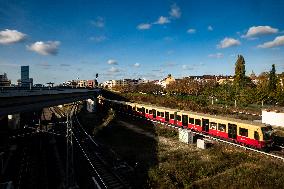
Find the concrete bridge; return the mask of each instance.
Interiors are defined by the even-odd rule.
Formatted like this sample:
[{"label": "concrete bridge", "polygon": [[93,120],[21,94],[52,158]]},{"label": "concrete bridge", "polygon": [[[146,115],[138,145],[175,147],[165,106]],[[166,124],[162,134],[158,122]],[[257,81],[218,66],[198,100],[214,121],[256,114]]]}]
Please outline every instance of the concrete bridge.
[{"label": "concrete bridge", "polygon": [[22,112],[34,111],[39,110],[45,107],[49,107],[58,105],[63,104],[84,100],[91,98],[96,98],[100,93],[100,89],[47,89],[43,90],[41,89],[33,90],[19,90],[16,89],[12,90],[4,90],[0,91],[0,116],[2,116],[10,114],[14,114]]}]

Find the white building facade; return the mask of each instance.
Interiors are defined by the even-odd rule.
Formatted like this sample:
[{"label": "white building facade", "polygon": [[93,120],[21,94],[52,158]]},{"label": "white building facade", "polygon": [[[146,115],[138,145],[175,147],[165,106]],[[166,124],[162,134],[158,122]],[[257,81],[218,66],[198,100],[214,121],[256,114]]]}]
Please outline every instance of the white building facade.
[{"label": "white building facade", "polygon": [[263,110],[262,111],[262,123],[269,124],[273,126],[279,126],[284,127],[284,112],[275,111]]}]

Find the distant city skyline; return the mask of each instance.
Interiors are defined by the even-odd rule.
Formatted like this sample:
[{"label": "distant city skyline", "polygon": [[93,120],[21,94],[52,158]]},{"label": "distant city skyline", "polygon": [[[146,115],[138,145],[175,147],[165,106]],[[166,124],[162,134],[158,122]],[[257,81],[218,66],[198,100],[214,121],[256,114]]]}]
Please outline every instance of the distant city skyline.
[{"label": "distant city skyline", "polygon": [[252,0],[226,1],[222,0],[210,1],[173,0],[139,1],[124,0],[120,1],[113,0],[105,1],[98,0],[92,1],[40,1],[30,0],[24,1],[0,0],[0,73],[7,73],[9,79],[14,83],[22,76],[20,66],[29,65],[30,75],[36,83],[56,82],[56,84],[73,79],[95,79],[96,73],[99,73],[99,82],[111,79],[134,78],[143,78],[151,80],[165,78],[169,73],[177,78],[190,75],[220,74],[227,75],[233,75],[237,55],[242,54],[245,58],[247,75],[253,70],[256,74],[271,70],[271,65],[275,63],[278,74],[284,71],[284,13],[284,1]]}]

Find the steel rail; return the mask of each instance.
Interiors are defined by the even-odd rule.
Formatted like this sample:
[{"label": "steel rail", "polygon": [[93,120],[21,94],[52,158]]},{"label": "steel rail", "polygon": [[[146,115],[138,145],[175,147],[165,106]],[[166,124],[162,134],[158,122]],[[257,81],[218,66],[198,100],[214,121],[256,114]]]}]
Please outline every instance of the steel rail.
[{"label": "steel rail", "polygon": [[[81,130],[80,132],[82,133],[83,130],[83,134],[87,136],[90,141],[97,147],[99,147],[99,146],[93,139],[91,135],[89,135],[83,127],[78,118],[77,113],[78,109],[78,105],[75,105],[74,116],[76,120],[77,124]],[[121,184],[119,188],[124,188],[126,187],[124,182],[122,181],[120,177],[115,174],[115,173],[111,171],[110,173],[115,180],[117,180],[116,182],[120,184]],[[96,173],[98,176],[100,180],[105,188],[112,188],[112,186],[109,186],[109,184],[105,182],[101,175],[96,170]],[[101,158],[102,157],[99,157],[97,153],[93,154],[95,155],[100,163],[103,167],[104,168],[108,169],[105,164]],[[96,178],[92,177],[93,180],[95,184],[97,185],[97,180],[94,180]],[[73,132],[72,132],[74,137],[75,137],[75,133]],[[93,166],[92,166],[95,170],[95,167],[92,163]],[[90,162],[91,164],[91,161],[89,157]],[[120,182],[117,182],[118,181]]]}]

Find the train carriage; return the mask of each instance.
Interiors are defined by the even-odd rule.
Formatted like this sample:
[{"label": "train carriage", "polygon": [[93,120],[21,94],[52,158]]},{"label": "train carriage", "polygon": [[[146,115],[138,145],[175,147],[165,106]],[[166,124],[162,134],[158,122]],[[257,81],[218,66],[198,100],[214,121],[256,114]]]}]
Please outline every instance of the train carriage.
[{"label": "train carriage", "polygon": [[[228,140],[248,146],[258,148],[270,147],[272,142],[271,135],[271,131],[266,125],[259,123],[252,122],[244,120],[239,120],[225,117],[208,115],[204,114],[202,120],[203,118],[202,124],[208,123],[209,127],[208,135],[209,135]],[[203,132],[205,126],[203,124]]]},{"label": "train carriage", "polygon": [[161,122],[165,122],[165,115],[164,108],[162,107],[158,107],[160,108],[156,108],[156,114],[157,112],[156,119],[156,120]]},{"label": "train carriage", "polygon": [[177,115],[178,110],[168,108],[164,108],[165,114],[165,122],[169,123],[173,125],[176,125]]},{"label": "train carriage", "polygon": [[143,104],[136,104],[136,115],[139,116],[144,117],[145,113],[145,109]]},{"label": "train carriage", "polygon": [[209,125],[209,130],[208,134],[214,136],[224,139],[227,139],[228,137],[228,135],[227,130],[228,132],[227,125],[227,121],[224,121],[224,120],[213,117],[213,118],[208,119],[210,120]]},{"label": "train carriage", "polygon": [[172,109],[164,107],[159,107],[151,105],[146,106],[149,108],[149,117],[150,119],[159,121],[165,123],[169,123],[175,125],[176,123],[176,114],[177,110]]},{"label": "train carriage", "polygon": [[145,117],[149,119],[153,120],[154,117],[153,112],[153,106],[149,105],[144,105],[145,109]]},{"label": "train carriage", "polygon": [[184,115],[183,112],[184,111],[177,111],[175,117],[175,125],[177,125],[179,127],[183,127],[182,117],[183,119],[184,117],[184,121],[185,121],[185,117],[187,117],[182,115]]},{"label": "train carriage", "polygon": [[157,110],[159,107],[152,105],[143,105],[146,107],[146,111],[148,112],[145,117],[146,117],[152,120],[157,120]]},{"label": "train carriage", "polygon": [[207,124],[206,120],[204,120],[202,116],[194,112],[184,111],[180,111],[177,113],[179,117],[180,115],[181,121],[177,121],[177,125],[184,127],[182,128],[187,128],[192,130],[200,132],[204,131],[208,132],[208,126],[205,125]]},{"label": "train carriage", "polygon": [[[173,110],[168,108],[162,107],[160,107],[155,110],[157,110],[157,114],[156,119],[157,120],[163,123],[169,122],[170,120],[170,114],[175,114],[175,110]],[[174,123],[174,118],[173,120],[173,125]]]}]

